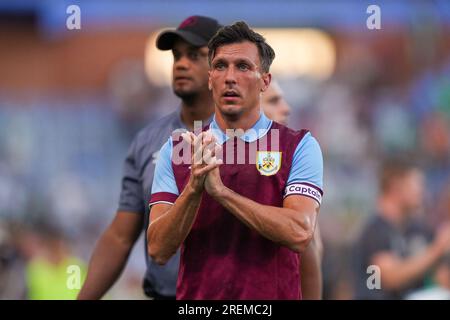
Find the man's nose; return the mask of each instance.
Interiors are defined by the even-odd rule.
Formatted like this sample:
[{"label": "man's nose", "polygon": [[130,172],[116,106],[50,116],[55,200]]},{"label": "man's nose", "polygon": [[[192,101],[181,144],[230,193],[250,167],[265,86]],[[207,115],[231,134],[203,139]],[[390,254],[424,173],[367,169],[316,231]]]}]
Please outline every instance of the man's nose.
[{"label": "man's nose", "polygon": [[291,109],[289,105],[285,102],[284,101],[282,108],[282,110],[285,115],[289,115],[291,111]]},{"label": "man's nose", "polygon": [[180,70],[184,70],[189,69],[190,65],[190,60],[186,57],[188,56],[183,55],[174,63],[175,69]]},{"label": "man's nose", "polygon": [[225,83],[228,84],[235,84],[236,82],[235,73],[234,68],[230,67],[228,68],[227,68],[225,76]]}]

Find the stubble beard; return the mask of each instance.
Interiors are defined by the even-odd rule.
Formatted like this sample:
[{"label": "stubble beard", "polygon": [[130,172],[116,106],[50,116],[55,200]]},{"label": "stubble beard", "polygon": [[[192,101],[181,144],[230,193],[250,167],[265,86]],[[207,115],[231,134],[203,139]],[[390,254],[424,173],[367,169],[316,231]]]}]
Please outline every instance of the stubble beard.
[{"label": "stubble beard", "polygon": [[198,97],[199,93],[195,91],[188,91],[176,90],[174,89],[173,91],[175,95],[181,99],[184,103],[186,105],[191,105],[193,101],[195,101]]}]

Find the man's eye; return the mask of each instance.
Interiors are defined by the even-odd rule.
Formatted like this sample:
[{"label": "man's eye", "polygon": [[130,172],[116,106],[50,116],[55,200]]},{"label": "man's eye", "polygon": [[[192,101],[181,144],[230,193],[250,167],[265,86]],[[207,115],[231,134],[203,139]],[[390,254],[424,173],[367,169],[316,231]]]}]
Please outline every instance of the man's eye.
[{"label": "man's eye", "polygon": [[173,53],[173,57],[175,61],[178,61],[179,60],[181,55],[178,53]]},{"label": "man's eye", "polygon": [[197,60],[199,56],[198,52],[190,52],[189,55],[189,59],[193,60]]},{"label": "man's eye", "polygon": [[223,63],[216,63],[214,67],[216,70],[224,70],[225,68],[225,64]]}]

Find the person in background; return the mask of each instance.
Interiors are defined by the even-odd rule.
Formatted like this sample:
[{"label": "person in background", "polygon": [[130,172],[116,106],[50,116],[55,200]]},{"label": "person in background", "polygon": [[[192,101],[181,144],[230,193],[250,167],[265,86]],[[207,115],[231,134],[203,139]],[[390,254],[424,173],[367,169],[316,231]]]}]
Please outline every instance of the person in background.
[{"label": "person in background", "polygon": [[[23,225],[16,222],[8,221],[3,221],[0,218],[0,300],[21,300],[26,298],[25,268],[27,260],[32,254],[33,249],[31,247],[34,239],[26,237],[25,227]],[[27,250],[23,247],[29,247],[28,254],[27,255]],[[26,242],[28,246],[25,245]]]},{"label": "person in background", "polygon": [[[207,85],[208,79],[207,43],[220,26],[216,20],[209,17],[199,16],[191,16],[182,21],[176,30],[165,30],[157,37],[156,46],[161,50],[171,50],[173,55],[172,78],[172,87],[175,94],[181,99],[179,109],[157,121],[152,122],[138,133],[132,143],[125,161],[118,209],[112,222],[102,235],[96,245],[90,261],[87,278],[77,299],[101,299],[116,281],[126,264],[132,248],[142,232],[147,228],[149,214],[148,203],[156,163],[162,146],[175,129],[192,129],[195,121],[203,121],[208,124],[214,112],[214,105]],[[143,283],[144,292],[148,297],[160,300],[175,299],[175,290],[179,264],[179,252],[164,266],[159,266],[147,254],[145,248],[145,256],[147,268]]]},{"label": "person in background", "polygon": [[288,117],[290,114],[291,109],[290,107],[284,98],[283,92],[279,84],[276,80],[272,80],[272,81],[268,88],[262,95],[261,106],[266,116],[271,119],[275,121],[284,125],[288,125]]},{"label": "person in background", "polygon": [[[302,262],[301,264],[301,286],[303,299],[308,300],[318,300],[322,299],[322,293],[323,289],[321,265],[323,253],[323,246],[320,235],[319,224],[317,224],[313,238],[305,251],[301,255]],[[288,118],[291,112],[291,108],[284,98],[283,92],[277,80],[272,79],[270,84],[266,91],[262,93],[261,108],[267,117],[283,125],[288,125]]]},{"label": "person in background", "polygon": [[[356,241],[354,250],[355,298],[360,299],[404,299],[409,293],[424,287],[425,281],[429,273],[435,265],[450,249],[450,224],[443,224],[434,236],[426,226],[426,222],[420,220],[417,216],[417,211],[423,206],[424,184],[424,175],[418,167],[402,159],[390,159],[383,164],[380,175],[380,192],[377,203],[377,213],[368,220]],[[376,287],[369,285],[371,275],[380,277],[380,286]],[[368,266],[376,266],[375,270],[379,270],[379,274],[372,274]]]},{"label": "person in background", "polygon": [[411,300],[450,300],[450,255],[446,255],[443,259],[440,260],[433,273],[432,280],[432,285],[424,289],[413,292],[405,298]]},{"label": "person in background", "polygon": [[27,289],[27,298],[31,300],[75,300],[79,292],[86,275],[86,265],[84,261],[71,253],[69,242],[59,228],[48,223],[41,223],[33,227],[38,241],[38,248],[30,258],[26,266],[25,273]]}]

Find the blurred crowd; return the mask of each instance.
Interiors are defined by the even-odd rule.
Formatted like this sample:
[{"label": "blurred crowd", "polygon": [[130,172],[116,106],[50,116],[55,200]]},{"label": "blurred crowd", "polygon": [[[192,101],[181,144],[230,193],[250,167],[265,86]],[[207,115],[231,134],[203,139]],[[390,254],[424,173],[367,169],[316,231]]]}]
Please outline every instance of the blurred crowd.
[{"label": "blurred crowd", "polygon": [[[76,286],[68,290],[69,266],[78,266],[82,282],[87,262],[97,239],[112,218],[117,207],[121,173],[127,147],[135,133],[148,122],[177,109],[178,104],[169,87],[156,88],[145,79],[143,63],[129,62],[126,77],[119,71],[110,75],[108,90],[95,94],[81,94],[73,96],[48,95],[29,100],[0,91],[0,299],[31,299],[74,298],[78,292]],[[378,52],[372,52],[361,43],[358,48],[337,53],[338,66],[331,78],[322,81],[304,77],[289,78],[277,77],[292,110],[289,120],[290,128],[309,128],[318,140],[324,153],[324,198],[319,221],[324,244],[323,276],[325,299],[354,299],[357,286],[354,275],[352,250],[367,220],[377,212],[381,163],[394,155],[414,159],[424,176],[422,201],[414,214],[434,233],[445,222],[450,220],[450,55],[437,54],[438,48],[431,48],[425,53],[412,47],[412,69],[403,77],[396,77],[394,63]],[[141,238],[118,286],[106,298],[135,299],[143,298],[141,283],[145,268],[143,242]],[[421,290],[409,295],[411,299],[443,296],[450,291],[450,265],[446,257],[432,270]],[[404,53],[390,53],[398,60],[406,59]],[[433,295],[438,287],[444,295]]]}]

